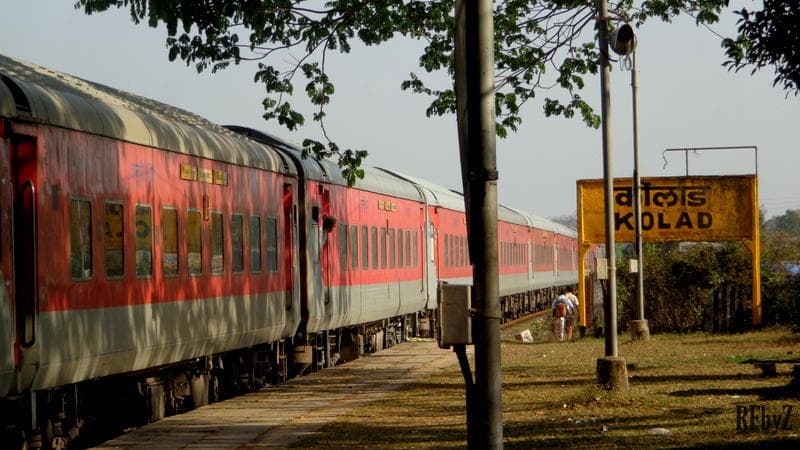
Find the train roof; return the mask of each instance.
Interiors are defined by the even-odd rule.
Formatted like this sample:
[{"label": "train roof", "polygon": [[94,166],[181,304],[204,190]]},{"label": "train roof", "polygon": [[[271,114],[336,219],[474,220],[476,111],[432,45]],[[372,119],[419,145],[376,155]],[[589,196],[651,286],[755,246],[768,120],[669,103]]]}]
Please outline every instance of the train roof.
[{"label": "train roof", "polygon": [[510,223],[527,226],[534,226],[527,215],[515,209],[506,206],[498,203],[498,220]]},{"label": "train roof", "polygon": [[5,56],[0,54],[0,116],[8,118],[70,129],[184,154],[277,172],[294,174],[294,170],[276,151],[264,145],[244,138],[195,114],[143,97]]},{"label": "train roof", "polygon": [[[341,169],[336,162],[329,159],[323,159],[319,160],[311,156],[303,158],[301,149],[265,132],[242,126],[230,125],[227,128],[270,146],[288,155],[301,168],[304,179],[347,186],[346,179],[342,176]],[[415,201],[422,203],[424,198],[411,182],[389,171],[364,164],[360,167],[364,172],[364,179],[356,179],[354,188],[367,191]]]},{"label": "train roof", "polygon": [[419,188],[422,192],[428,205],[436,207],[440,207],[456,211],[465,212],[464,198],[462,194],[431,182],[424,180],[393,170],[382,168],[380,169],[384,171],[406,180],[412,183]]}]

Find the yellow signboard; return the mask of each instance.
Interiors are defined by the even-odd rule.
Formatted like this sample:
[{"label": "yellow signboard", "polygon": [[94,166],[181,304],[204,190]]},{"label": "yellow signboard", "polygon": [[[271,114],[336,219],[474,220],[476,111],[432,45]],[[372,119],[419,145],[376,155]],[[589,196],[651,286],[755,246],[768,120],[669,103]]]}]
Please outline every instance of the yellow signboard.
[{"label": "yellow signboard", "polygon": [[[738,176],[699,176],[643,178],[641,192],[642,240],[648,243],[686,241],[704,242],[721,241],[742,241],[751,252],[752,260],[752,294],[753,324],[761,325],[760,254],[759,220],[757,179],[755,175]],[[605,244],[605,190],[603,180],[578,180],[577,185],[579,252],[579,279],[583,280],[585,275],[585,256],[591,244]],[[613,190],[615,241],[619,243],[635,241],[635,218],[633,214],[633,202],[632,179],[614,179]],[[589,309],[584,301],[580,325],[586,326]],[[579,293],[583,296],[584,284],[579,282]]]},{"label": "yellow signboard", "polygon": [[[672,177],[642,178],[641,196],[642,216],[642,233],[644,242],[705,241],[719,241],[753,239],[756,233],[754,223],[758,216],[756,176],[692,176],[688,177]],[[578,180],[578,202],[579,233],[585,243],[605,243],[604,185],[602,180]],[[616,178],[613,188],[615,236],[616,242],[634,242],[635,218],[633,212],[632,182],[630,178]]]}]

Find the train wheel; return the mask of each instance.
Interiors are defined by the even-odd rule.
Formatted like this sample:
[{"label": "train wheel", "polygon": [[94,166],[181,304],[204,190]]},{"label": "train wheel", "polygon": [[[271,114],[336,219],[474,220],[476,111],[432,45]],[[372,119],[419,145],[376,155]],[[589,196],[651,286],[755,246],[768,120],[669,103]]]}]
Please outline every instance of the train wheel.
[{"label": "train wheel", "polygon": [[193,376],[190,382],[190,389],[193,402],[195,408],[208,405],[209,403],[209,393],[210,385],[208,372]]},{"label": "train wheel", "polygon": [[214,403],[220,401],[221,397],[221,381],[219,375],[213,372],[209,373],[208,394],[208,399],[209,403]]}]

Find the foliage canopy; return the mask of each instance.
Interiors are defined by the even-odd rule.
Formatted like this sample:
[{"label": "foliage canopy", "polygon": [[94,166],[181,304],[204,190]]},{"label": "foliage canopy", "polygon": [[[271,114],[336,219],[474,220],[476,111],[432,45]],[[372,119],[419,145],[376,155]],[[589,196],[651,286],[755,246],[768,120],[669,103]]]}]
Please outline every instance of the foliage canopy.
[{"label": "foliage canopy", "polygon": [[[454,0],[78,0],[75,6],[90,14],[114,8],[127,8],[134,23],[144,22],[153,27],[163,24],[169,33],[166,42],[170,61],[179,59],[201,71],[216,71],[247,61],[257,61],[253,80],[265,86],[264,117],[293,130],[303,125],[306,119],[291,102],[296,88],[302,89],[315,110],[312,119],[320,124],[326,143],[308,139],[303,141],[303,155],[313,154],[317,157],[337,157],[344,174],[351,184],[364,173],[358,168],[366,153],[362,150],[341,149],[328,136],[325,126],[325,109],[335,92],[335,85],[326,72],[326,62],[334,53],[349,53],[353,42],[378,45],[396,37],[421,40],[426,43],[418,65],[426,72],[445,71],[452,80],[454,72]],[[587,126],[598,127],[601,119],[580,94],[585,84],[584,77],[598,73],[598,60],[594,34],[595,9],[593,0],[506,0],[495,2],[496,132],[502,138],[522,124],[521,107],[542,91],[548,92],[543,104],[546,116],[580,117]],[[617,16],[638,25],[652,19],[668,21],[681,14],[691,14],[699,25],[715,23],[730,0],[611,0],[611,8]],[[454,86],[430,86],[419,74],[411,72],[402,89],[431,96],[432,100],[426,112],[428,116],[455,112]],[[764,48],[747,27],[740,38],[726,41],[733,68],[765,60],[754,49]]]},{"label": "foliage canopy", "polygon": [[753,11],[744,8],[734,13],[738,15],[738,37],[734,39],[728,38],[723,40],[723,46],[729,59],[723,64],[731,70],[738,71],[746,67],[751,67],[751,74],[768,66],[773,66],[775,75],[773,82],[774,86],[780,85],[788,93],[798,94],[800,90],[800,47],[797,37],[800,32],[800,3],[777,0],[763,0],[763,10]]}]

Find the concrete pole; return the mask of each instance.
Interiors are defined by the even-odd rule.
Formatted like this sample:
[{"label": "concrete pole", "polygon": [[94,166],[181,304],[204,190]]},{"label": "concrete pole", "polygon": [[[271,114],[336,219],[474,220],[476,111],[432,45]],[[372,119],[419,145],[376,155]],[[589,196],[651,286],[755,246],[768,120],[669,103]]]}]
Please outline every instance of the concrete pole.
[{"label": "concrete pole", "polygon": [[605,213],[605,241],[608,277],[607,281],[608,285],[607,296],[604,300],[605,344],[605,357],[597,360],[598,383],[612,389],[627,388],[627,375],[624,359],[618,356],[616,290],[615,220],[614,215],[613,176],[613,166],[611,132],[611,108],[610,83],[611,69],[609,59],[609,53],[608,4],[607,0],[598,0],[598,18],[600,63],[602,136]]},{"label": "concrete pole", "polygon": [[639,141],[638,118],[638,74],[636,60],[636,50],[634,49],[632,56],[631,76],[633,127],[633,162],[634,160],[632,195],[634,200],[633,205],[635,221],[635,248],[638,267],[636,278],[637,278],[636,300],[637,310],[637,319],[630,322],[631,340],[649,340],[649,328],[648,323],[644,316],[644,300],[643,247],[641,201],[641,182],[639,170]]},{"label": "concrete pole", "polygon": [[493,4],[491,0],[456,0],[456,90],[458,130],[467,216],[469,250],[473,267],[474,293],[471,311],[472,315],[473,341],[475,345],[475,388],[467,394],[470,398],[471,411],[467,412],[468,448],[478,450],[503,449],[500,344],[500,321],[497,216],[497,184],[498,174],[496,164],[495,133],[494,41]]}]

